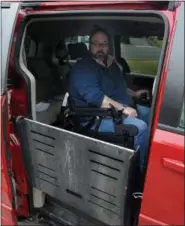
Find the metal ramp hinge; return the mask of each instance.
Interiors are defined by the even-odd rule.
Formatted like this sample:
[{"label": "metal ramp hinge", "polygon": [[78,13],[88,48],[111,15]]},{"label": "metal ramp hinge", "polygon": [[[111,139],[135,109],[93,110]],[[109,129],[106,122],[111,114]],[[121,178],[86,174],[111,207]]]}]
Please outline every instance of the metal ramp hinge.
[{"label": "metal ramp hinge", "polygon": [[136,199],[142,199],[143,197],[143,193],[141,192],[135,192],[131,195]]}]

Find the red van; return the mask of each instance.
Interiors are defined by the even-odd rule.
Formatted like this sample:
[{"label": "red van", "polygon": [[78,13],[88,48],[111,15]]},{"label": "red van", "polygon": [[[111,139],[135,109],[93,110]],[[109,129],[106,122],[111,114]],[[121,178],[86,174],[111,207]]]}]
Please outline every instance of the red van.
[{"label": "red van", "polygon": [[[75,225],[79,224],[104,225],[184,225],[184,90],[184,2],[176,1],[126,1],[122,0],[108,1],[84,1],[66,0],[57,2],[47,1],[1,1],[1,8],[1,71],[1,173],[2,177],[1,190],[1,219],[2,225]],[[64,81],[74,64],[82,55],[84,46],[88,46],[88,34],[94,23],[109,29],[113,37],[113,47],[115,57],[125,69],[125,74],[128,86],[136,90],[142,88],[149,89],[152,98],[140,100],[141,104],[150,106],[149,139],[148,155],[145,163],[146,169],[144,174],[137,176],[137,151],[130,147],[103,140],[69,129],[57,123],[65,120],[67,107],[66,102],[67,87]],[[82,112],[88,115],[88,108]]]}]

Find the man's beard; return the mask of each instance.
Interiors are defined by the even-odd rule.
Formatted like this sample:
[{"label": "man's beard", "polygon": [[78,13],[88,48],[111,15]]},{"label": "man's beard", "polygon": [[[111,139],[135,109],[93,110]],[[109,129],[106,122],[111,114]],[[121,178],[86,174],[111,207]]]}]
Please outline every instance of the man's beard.
[{"label": "man's beard", "polygon": [[106,63],[107,62],[108,54],[105,53],[101,51],[99,51],[95,54],[92,54],[91,52],[92,57],[103,62],[104,63]]}]

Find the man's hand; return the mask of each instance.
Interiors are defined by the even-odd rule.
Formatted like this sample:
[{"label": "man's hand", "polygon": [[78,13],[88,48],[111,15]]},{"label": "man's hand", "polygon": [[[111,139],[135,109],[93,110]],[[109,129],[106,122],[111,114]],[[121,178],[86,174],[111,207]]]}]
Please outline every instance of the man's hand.
[{"label": "man's hand", "polygon": [[146,95],[146,99],[149,99],[149,91],[147,90],[137,90],[139,91],[135,91],[135,97],[138,99],[142,98],[142,95]]},{"label": "man's hand", "polygon": [[123,110],[123,114],[124,114],[130,117],[137,117],[138,116],[137,112],[134,108],[128,107],[127,107]]}]

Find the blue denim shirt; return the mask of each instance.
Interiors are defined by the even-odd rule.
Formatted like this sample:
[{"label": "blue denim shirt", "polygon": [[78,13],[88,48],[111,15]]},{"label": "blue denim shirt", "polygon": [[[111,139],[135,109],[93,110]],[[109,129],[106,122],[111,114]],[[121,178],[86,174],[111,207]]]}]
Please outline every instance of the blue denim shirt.
[{"label": "blue denim shirt", "polygon": [[120,69],[117,63],[114,60],[108,68],[98,63],[90,56],[86,56],[86,57],[77,62],[73,68],[70,74],[69,79],[69,93],[72,98],[75,102],[75,106],[87,107],[89,106],[100,107],[102,103],[104,96],[105,95],[111,98],[116,101],[125,105],[132,105],[132,98],[128,93],[126,83],[123,74]]}]

